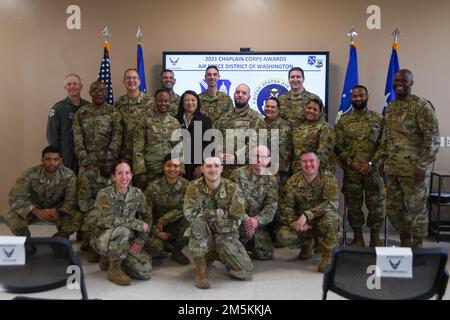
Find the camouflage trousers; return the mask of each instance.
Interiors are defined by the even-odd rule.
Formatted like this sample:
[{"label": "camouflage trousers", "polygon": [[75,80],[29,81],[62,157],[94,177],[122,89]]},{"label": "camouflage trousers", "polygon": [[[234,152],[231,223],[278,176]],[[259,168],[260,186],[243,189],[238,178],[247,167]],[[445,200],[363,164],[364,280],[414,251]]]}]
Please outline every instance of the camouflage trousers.
[{"label": "camouflage trousers", "polygon": [[[18,212],[11,210],[13,211],[9,211],[5,217],[5,221],[7,225],[11,230],[13,234],[17,236],[21,236],[30,237],[31,235],[28,225],[34,224],[40,221],[38,218],[30,213],[25,220]],[[73,215],[68,215],[64,214],[60,215],[56,222],[48,221],[56,225],[58,232],[54,236],[68,237],[80,229],[82,222],[82,213],[76,210]]]},{"label": "camouflage trousers", "polygon": [[264,260],[271,259],[273,254],[274,248],[270,234],[266,227],[259,227],[256,231],[253,237],[250,238],[246,233],[243,225],[241,225],[240,230],[240,240],[243,244],[247,251],[250,251],[255,259]]},{"label": "camouflage trousers", "polygon": [[83,223],[80,230],[81,230],[83,234],[85,234],[89,236],[89,240],[94,235],[97,225],[98,218],[100,214],[98,210],[94,209],[83,214]]},{"label": "camouflage trousers", "polygon": [[407,233],[415,237],[423,238],[427,236],[428,232],[427,199],[427,193],[430,180],[430,172],[427,172],[426,176],[423,182],[416,184],[411,177],[404,177],[391,175],[387,176],[386,199],[386,212],[390,222],[399,233]]},{"label": "camouflage trousers", "polygon": [[368,228],[379,230],[382,226],[384,218],[384,188],[382,179],[377,170],[373,170],[369,175],[361,175],[353,170],[349,169],[345,171],[344,177],[343,190],[348,210],[348,220],[352,229],[361,228],[365,222],[364,212],[362,211],[363,201],[368,209],[367,224]]},{"label": "camouflage trousers", "polygon": [[313,239],[318,236],[323,238],[321,244],[327,249],[331,250],[338,245],[339,238],[341,237],[341,217],[335,213],[326,213],[325,215],[313,219],[311,226],[312,228],[304,232],[297,232],[290,226],[283,225],[278,229],[277,238],[281,244],[290,248],[299,248],[304,240],[309,239]]},{"label": "camouflage trousers", "polygon": [[169,251],[165,248],[172,246],[181,250],[184,246],[188,244],[189,239],[186,237],[184,235],[189,224],[184,217],[175,222],[167,225],[163,227],[163,231],[170,234],[169,238],[165,241],[157,238],[150,238],[146,241],[145,246],[145,250],[150,253],[152,257],[157,257],[161,256],[164,251]]},{"label": "camouflage trousers", "polygon": [[122,266],[125,272],[131,277],[135,279],[145,280],[151,278],[152,264],[151,257],[142,250],[140,254],[133,254],[129,252],[131,245],[134,241],[135,237],[134,231],[131,230],[124,226],[119,226],[119,227],[108,229],[91,239],[91,245],[98,254],[109,257],[113,260],[122,260]]},{"label": "camouflage trousers", "polygon": [[231,275],[241,279],[250,279],[253,271],[253,265],[250,258],[247,253],[245,248],[239,240],[239,236],[238,232],[224,233],[219,233],[212,230],[207,222],[203,221],[194,221],[185,233],[190,237],[188,246],[194,258],[204,258],[208,252],[214,250],[218,255],[219,259],[226,267],[229,271]]}]

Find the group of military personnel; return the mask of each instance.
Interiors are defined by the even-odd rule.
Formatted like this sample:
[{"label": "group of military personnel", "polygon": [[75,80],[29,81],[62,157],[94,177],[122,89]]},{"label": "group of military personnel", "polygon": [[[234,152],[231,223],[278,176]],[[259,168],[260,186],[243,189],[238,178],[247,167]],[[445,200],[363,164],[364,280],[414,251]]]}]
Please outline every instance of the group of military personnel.
[{"label": "group of military personnel", "polygon": [[[349,222],[354,232],[353,246],[365,246],[362,229],[366,221],[362,208],[364,200],[368,210],[367,225],[370,229],[370,246],[382,246],[379,233],[384,217],[384,184],[386,184],[386,213],[400,236],[402,246],[422,247],[427,231],[426,199],[431,165],[439,148],[439,130],[434,108],[430,102],[412,94],[413,76],[409,70],[402,69],[395,75],[394,87],[397,97],[387,108],[384,117],[368,109],[368,89],[357,85],[352,91],[353,112],[341,118],[334,129],[325,120],[324,105],[318,96],[305,90],[303,69],[293,67],[288,74],[291,90],[278,98],[270,97],[265,103],[265,118],[249,107],[250,89],[246,84],[237,85],[234,95],[234,107],[231,98],[216,88],[220,75],[217,66],[209,66],[204,74],[209,90],[199,95],[198,108],[226,138],[231,129],[269,129],[268,144],[258,144],[246,139],[244,148],[231,150],[219,148],[209,155],[202,155],[195,165],[203,176],[190,182],[183,178],[183,153],[176,157],[172,152],[176,144],[171,138],[174,131],[180,128],[180,113],[183,103],[173,89],[176,80],[171,70],[161,71],[161,89],[152,97],[139,91],[140,79],[135,69],[126,69],[123,82],[128,93],[119,98],[113,107],[106,103],[106,86],[98,80],[90,85],[91,104],[81,98],[81,79],[75,74],[68,75],[64,82],[69,96],[50,109],[48,125],[49,146],[42,151],[42,164],[27,170],[17,181],[10,193],[10,211],[5,218],[14,235],[30,236],[28,225],[40,220],[46,220],[56,224],[58,231],[55,236],[68,237],[79,230],[83,241],[81,249],[88,252],[88,261],[99,262],[101,270],[108,270],[108,279],[120,285],[130,284],[130,278],[149,279],[151,274],[151,259],[165,256],[169,251],[173,260],[181,264],[188,264],[189,260],[181,251],[187,243],[196,268],[195,284],[199,288],[209,288],[207,266],[219,259],[234,278],[250,280],[253,268],[251,259],[267,260],[273,258],[274,246],[300,248],[299,259],[309,260],[316,251],[322,256],[318,269],[321,273],[330,263],[332,250],[338,243],[341,233],[341,218],[338,212],[339,187],[334,173],[337,162],[344,170],[343,190],[348,210]],[[278,135],[278,145],[274,146],[269,136]],[[276,172],[268,166],[277,161]],[[245,159],[244,165],[238,161],[242,153]]]}]

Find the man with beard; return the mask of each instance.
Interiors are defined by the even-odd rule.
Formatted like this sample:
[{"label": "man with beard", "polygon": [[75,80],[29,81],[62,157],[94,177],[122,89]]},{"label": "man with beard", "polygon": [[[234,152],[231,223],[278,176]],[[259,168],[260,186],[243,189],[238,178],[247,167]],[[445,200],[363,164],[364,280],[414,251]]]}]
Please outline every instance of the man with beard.
[{"label": "man with beard", "polygon": [[351,96],[353,111],[342,117],[336,127],[336,141],[335,152],[343,164],[344,174],[343,190],[348,208],[348,219],[354,234],[354,239],[350,246],[364,247],[365,245],[362,233],[362,227],[366,221],[361,207],[364,201],[368,210],[367,225],[371,230],[370,235],[370,247],[383,246],[378,234],[383,222],[383,202],[384,198],[383,183],[378,171],[373,167],[372,160],[379,146],[382,117],[377,113],[368,109],[367,104],[369,96],[366,87],[360,85],[353,88]]},{"label": "man with beard", "polygon": [[[249,85],[244,84],[240,84],[235,88],[234,99],[235,107],[231,110],[223,114],[219,120],[216,127],[222,132],[223,138],[222,155],[221,153],[222,160],[225,165],[223,176],[228,177],[232,169],[236,168],[236,165],[241,165],[248,164],[249,146],[256,146],[257,144],[259,129],[265,129],[265,124],[261,114],[251,108],[248,103],[251,97]],[[240,139],[245,139],[243,147],[237,143]],[[232,149],[228,148],[227,137],[232,143]]]},{"label": "man with beard", "polygon": [[48,146],[42,150],[41,164],[26,170],[14,185],[9,194],[9,203],[11,210],[7,214],[5,218],[6,223],[14,235],[29,237],[31,236],[28,226],[41,221],[47,221],[56,224],[58,232],[52,236],[57,237],[68,237],[79,229],[82,221],[82,214],[76,210],[77,186],[77,181],[75,173],[62,165],[61,153],[58,147],[52,146]]},{"label": "man with beard", "polygon": [[380,147],[374,159],[379,162],[379,170],[382,175],[386,174],[387,183],[386,188],[386,211],[390,221],[399,234],[402,246],[419,248],[423,246],[423,238],[427,236],[428,231],[427,202],[427,194],[431,171],[431,165],[435,159],[440,146],[438,123],[433,105],[427,100],[411,93],[414,82],[412,72],[406,69],[402,69],[396,73],[393,87],[397,98],[387,106],[385,116]]}]

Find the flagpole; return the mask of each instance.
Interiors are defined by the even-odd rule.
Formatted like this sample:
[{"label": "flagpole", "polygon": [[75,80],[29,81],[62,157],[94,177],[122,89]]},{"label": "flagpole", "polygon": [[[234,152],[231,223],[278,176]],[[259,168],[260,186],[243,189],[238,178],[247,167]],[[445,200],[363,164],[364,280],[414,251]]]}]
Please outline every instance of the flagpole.
[{"label": "flagpole", "polygon": [[139,25],[138,30],[136,35],[137,41],[137,49],[136,70],[137,70],[140,80],[140,84],[139,88],[141,92],[147,93],[147,89],[145,77],[145,71],[143,54],[142,45],[141,40],[142,42],[142,37],[143,35],[141,31],[141,27]]}]

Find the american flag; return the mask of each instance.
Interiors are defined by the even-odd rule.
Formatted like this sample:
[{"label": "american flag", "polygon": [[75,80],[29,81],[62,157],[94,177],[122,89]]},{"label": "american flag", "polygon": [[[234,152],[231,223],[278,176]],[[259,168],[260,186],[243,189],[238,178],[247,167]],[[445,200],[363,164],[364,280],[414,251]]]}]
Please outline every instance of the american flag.
[{"label": "american flag", "polygon": [[110,61],[109,56],[109,48],[107,44],[105,44],[104,49],[104,53],[99,72],[98,77],[98,81],[100,81],[106,84],[107,90],[107,100],[106,100],[108,104],[112,105],[114,104],[113,91],[111,77]]}]

